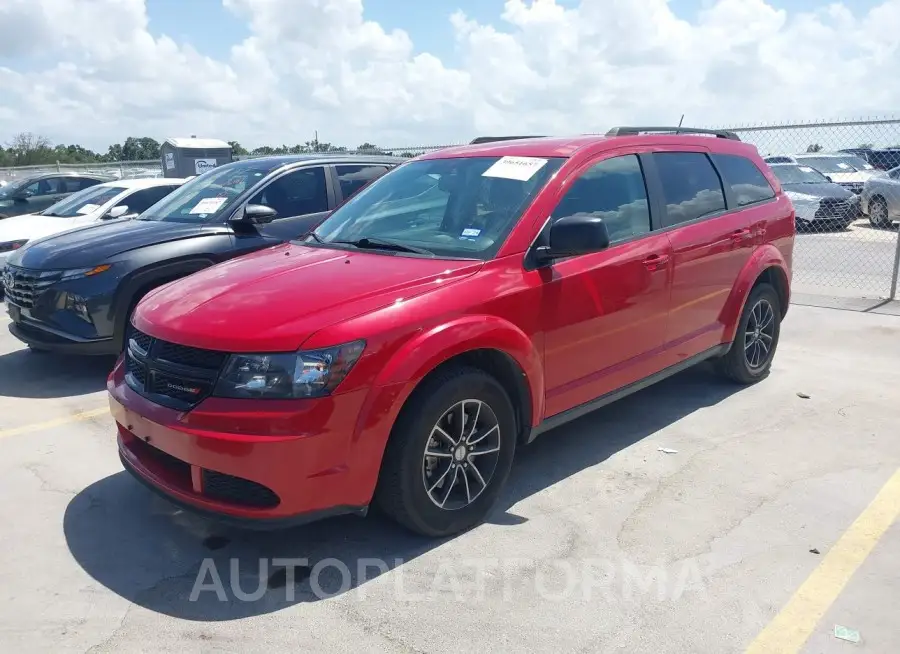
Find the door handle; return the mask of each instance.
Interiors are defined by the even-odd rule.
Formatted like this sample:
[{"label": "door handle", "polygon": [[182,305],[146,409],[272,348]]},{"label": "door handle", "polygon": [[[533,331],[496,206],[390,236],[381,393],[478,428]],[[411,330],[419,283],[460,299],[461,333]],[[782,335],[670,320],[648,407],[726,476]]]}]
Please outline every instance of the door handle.
[{"label": "door handle", "polygon": [[751,237],[751,233],[749,229],[738,229],[733,232],[730,236],[731,240],[735,242],[739,242],[747,239]]},{"label": "door handle", "polygon": [[644,259],[643,262],[644,266],[650,271],[655,271],[666,266],[669,260],[669,256],[665,255],[653,254]]}]

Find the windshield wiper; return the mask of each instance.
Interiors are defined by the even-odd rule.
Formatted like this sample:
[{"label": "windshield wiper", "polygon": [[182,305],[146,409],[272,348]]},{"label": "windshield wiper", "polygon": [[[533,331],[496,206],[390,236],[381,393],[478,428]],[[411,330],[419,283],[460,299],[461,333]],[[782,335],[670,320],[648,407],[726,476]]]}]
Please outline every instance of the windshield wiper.
[{"label": "windshield wiper", "polygon": [[344,240],[331,241],[330,243],[350,245],[362,249],[378,249],[419,254],[427,256],[434,257],[434,253],[426,249],[395,242],[379,238],[367,237],[363,237],[354,241]]},{"label": "windshield wiper", "polygon": [[312,237],[316,242],[321,243],[325,243],[325,241],[314,232],[316,231],[311,231],[313,232],[309,232],[306,236],[308,237]]}]

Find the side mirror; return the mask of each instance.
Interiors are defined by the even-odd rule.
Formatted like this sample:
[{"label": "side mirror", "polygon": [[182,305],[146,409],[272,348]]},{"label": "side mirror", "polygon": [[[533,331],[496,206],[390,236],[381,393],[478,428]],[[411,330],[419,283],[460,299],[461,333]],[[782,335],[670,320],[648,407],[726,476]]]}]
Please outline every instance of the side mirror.
[{"label": "side mirror", "polygon": [[128,213],[128,205],[117,205],[108,211],[104,218],[109,219],[115,219],[120,218]]},{"label": "side mirror", "polygon": [[549,233],[549,245],[539,247],[537,253],[540,260],[548,262],[556,259],[601,251],[609,247],[610,239],[608,229],[602,218],[588,214],[574,214],[560,219],[551,226]]},{"label": "side mirror", "polygon": [[831,176],[827,175],[824,177],[826,178],[828,182],[833,182],[833,180]]},{"label": "side mirror", "polygon": [[247,204],[244,210],[243,220],[254,224],[264,224],[272,222],[278,215],[277,211],[269,206],[258,204]]},{"label": "side mirror", "polygon": [[15,201],[25,201],[30,198],[34,194],[30,191],[23,190],[14,194],[11,198]]}]

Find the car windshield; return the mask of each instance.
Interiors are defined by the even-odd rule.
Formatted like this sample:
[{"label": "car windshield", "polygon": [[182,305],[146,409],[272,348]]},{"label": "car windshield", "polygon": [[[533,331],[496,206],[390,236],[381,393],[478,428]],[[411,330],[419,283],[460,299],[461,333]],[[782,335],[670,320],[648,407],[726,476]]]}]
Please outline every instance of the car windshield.
[{"label": "car windshield", "polygon": [[874,167],[861,157],[854,155],[846,155],[848,156],[841,157],[840,160],[852,166],[858,170],[874,170]]},{"label": "car windshield", "polygon": [[815,184],[828,183],[827,178],[812,167],[803,165],[789,165],[785,164],[772,166],[772,171],[782,184]]},{"label": "car windshield", "polygon": [[859,171],[853,165],[841,157],[798,157],[799,163],[812,167],[825,174],[836,173],[853,173]]},{"label": "car windshield", "polygon": [[7,185],[0,187],[0,199],[5,199],[10,198],[21,189],[33,181],[30,179],[24,179],[19,181],[11,181]]},{"label": "car windshield", "polygon": [[98,210],[104,205],[126,190],[126,188],[118,186],[101,186],[90,187],[69,196],[44,210],[40,215],[56,217],[73,217],[92,213]]},{"label": "car windshield", "polygon": [[531,201],[563,163],[561,158],[503,157],[461,157],[413,161],[400,166],[369,185],[337,210],[302,242],[311,245],[343,244],[347,246],[415,253],[436,257],[488,259],[495,255]]},{"label": "car windshield", "polygon": [[138,220],[147,220],[188,223],[210,222],[220,220],[233,209],[235,200],[282,163],[264,159],[234,162],[208,171],[190,180],[138,217]]}]

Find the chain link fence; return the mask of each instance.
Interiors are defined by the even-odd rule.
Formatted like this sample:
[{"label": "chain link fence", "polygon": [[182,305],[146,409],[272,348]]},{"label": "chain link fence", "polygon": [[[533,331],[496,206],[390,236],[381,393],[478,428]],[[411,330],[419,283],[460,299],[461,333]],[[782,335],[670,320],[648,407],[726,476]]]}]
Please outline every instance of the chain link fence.
[{"label": "chain link fence", "polygon": [[[743,141],[754,144],[770,164],[794,202],[798,220],[798,232],[794,251],[793,286],[796,293],[853,297],[896,298],[900,245],[897,223],[900,218],[900,118],[841,122],[818,122],[772,125],[742,125],[723,128],[737,133]],[[154,177],[162,175],[160,160],[100,164],[59,164],[0,170],[0,179],[13,179],[41,172],[74,170],[107,174],[117,178]],[[359,153],[412,157],[458,144],[379,148],[370,150],[317,153],[323,156]],[[260,154],[237,157],[241,159],[267,156]]]}]

